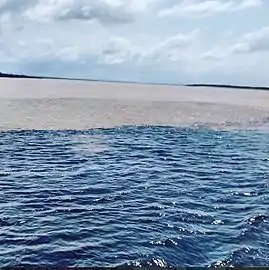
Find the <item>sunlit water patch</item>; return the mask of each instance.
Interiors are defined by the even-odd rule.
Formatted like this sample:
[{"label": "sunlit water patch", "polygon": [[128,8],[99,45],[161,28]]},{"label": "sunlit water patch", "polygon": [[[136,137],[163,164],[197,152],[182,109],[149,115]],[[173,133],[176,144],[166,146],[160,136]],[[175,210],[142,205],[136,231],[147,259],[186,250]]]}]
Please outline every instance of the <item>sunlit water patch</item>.
[{"label": "sunlit water patch", "polygon": [[87,155],[87,154],[96,153],[101,153],[108,150],[108,144],[106,140],[106,136],[103,136],[99,134],[98,136],[94,135],[84,134],[80,134],[76,135],[76,134],[71,137],[72,145],[72,149],[76,152]]},{"label": "sunlit water patch", "polygon": [[140,266],[216,266],[220,265],[231,266],[263,266],[269,264],[269,202],[268,182],[269,164],[269,137],[267,133],[214,131],[205,129],[185,129],[162,127],[123,127],[111,129],[99,129],[87,131],[12,131],[0,133],[0,265],[10,265],[95,266],[111,266],[128,264]]}]

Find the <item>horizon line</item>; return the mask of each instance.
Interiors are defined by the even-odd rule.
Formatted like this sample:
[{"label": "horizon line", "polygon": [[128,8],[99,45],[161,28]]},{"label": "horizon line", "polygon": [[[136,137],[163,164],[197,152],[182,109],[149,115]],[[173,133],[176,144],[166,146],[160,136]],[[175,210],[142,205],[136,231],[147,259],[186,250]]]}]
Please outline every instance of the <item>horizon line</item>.
[{"label": "horizon line", "polygon": [[260,86],[240,85],[229,84],[207,83],[186,83],[188,84],[180,83],[158,82],[146,82],[132,81],[116,80],[94,79],[87,78],[67,77],[52,76],[34,75],[18,74],[10,73],[6,73],[0,72],[0,78],[13,78],[38,79],[63,80],[84,81],[92,82],[125,83],[135,84],[154,85],[180,86],[193,87],[209,87],[224,88],[245,89],[267,90],[269,90],[269,86]]}]

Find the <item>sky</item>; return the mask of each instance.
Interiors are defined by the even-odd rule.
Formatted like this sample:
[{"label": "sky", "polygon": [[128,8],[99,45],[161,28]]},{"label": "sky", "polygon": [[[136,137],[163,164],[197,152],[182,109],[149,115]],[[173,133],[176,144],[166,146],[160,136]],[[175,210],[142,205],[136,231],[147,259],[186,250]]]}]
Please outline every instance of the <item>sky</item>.
[{"label": "sky", "polygon": [[0,0],[0,71],[7,72],[49,76],[60,76],[107,80],[165,83],[213,83],[269,86],[269,0]]}]

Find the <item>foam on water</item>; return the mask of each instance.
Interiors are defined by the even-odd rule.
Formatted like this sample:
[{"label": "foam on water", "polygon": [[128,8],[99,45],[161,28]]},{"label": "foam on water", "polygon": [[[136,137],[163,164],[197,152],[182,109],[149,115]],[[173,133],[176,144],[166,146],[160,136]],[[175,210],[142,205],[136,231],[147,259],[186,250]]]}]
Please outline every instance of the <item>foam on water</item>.
[{"label": "foam on water", "polygon": [[269,264],[269,216],[268,165],[269,139],[268,133],[216,131],[196,128],[146,127],[125,126],[120,128],[100,129],[85,131],[10,131],[0,133],[0,265],[21,265],[32,264],[56,266],[110,266],[127,264],[141,266],[165,266],[169,265],[192,266],[264,266]]}]

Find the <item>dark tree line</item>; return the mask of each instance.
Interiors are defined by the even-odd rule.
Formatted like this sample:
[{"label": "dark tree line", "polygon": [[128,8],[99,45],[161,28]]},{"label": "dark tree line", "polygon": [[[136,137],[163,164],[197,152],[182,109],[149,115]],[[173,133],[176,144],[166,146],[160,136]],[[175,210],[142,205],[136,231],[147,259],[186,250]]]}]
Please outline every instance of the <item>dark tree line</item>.
[{"label": "dark tree line", "polygon": [[0,72],[0,77],[13,78],[40,78],[42,77],[34,76],[30,76],[22,74],[16,74],[4,73]]},{"label": "dark tree line", "polygon": [[199,87],[210,87],[225,88],[229,88],[246,89],[269,90],[269,87],[248,86],[232,85],[213,84],[189,84],[186,86]]},{"label": "dark tree line", "polygon": [[[37,76],[33,76],[21,74],[16,74],[4,73],[0,72],[0,78],[23,78],[42,79],[57,79],[74,80],[93,81],[98,81],[100,80],[83,79],[69,78],[53,77]],[[208,87],[227,88],[247,89],[267,90],[269,90],[269,87],[265,87],[249,86],[229,85],[215,84],[188,84],[184,86],[199,87]],[[116,82],[121,83],[120,81],[105,81],[108,82]],[[177,84],[170,84],[173,85],[177,85]],[[128,82],[131,83],[135,83],[133,82]],[[155,83],[153,84],[157,84],[159,83]],[[183,84],[179,84],[178,85],[182,85]],[[164,85],[166,84],[164,83],[163,83]]]}]

